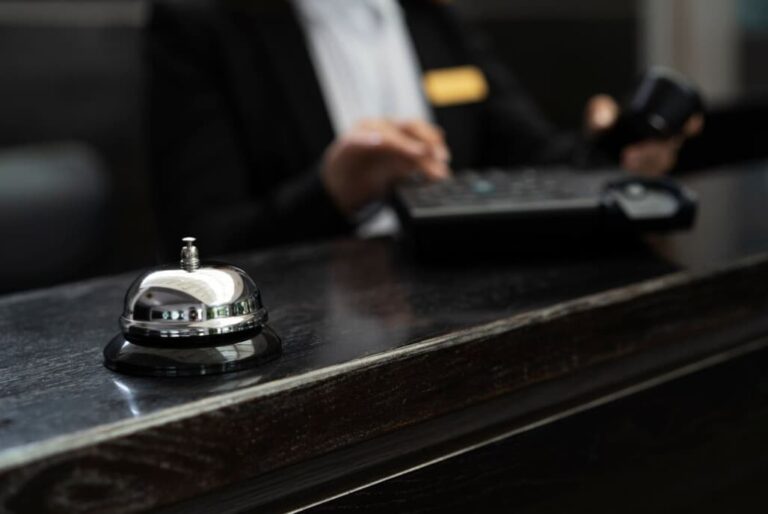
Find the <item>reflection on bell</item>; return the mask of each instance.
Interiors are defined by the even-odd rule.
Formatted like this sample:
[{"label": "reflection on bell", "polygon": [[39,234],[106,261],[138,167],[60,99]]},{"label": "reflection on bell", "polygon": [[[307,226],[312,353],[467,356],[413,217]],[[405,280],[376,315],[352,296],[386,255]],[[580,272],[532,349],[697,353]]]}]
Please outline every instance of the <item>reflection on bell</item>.
[{"label": "reflection on bell", "polygon": [[252,280],[244,271],[232,266],[216,263],[201,264],[194,238],[184,238],[185,245],[182,249],[180,265],[157,268],[144,273],[132,284],[126,295],[124,311],[120,319],[121,332],[104,349],[105,365],[112,370],[130,374],[156,376],[194,376],[229,372],[245,369],[273,359],[280,355],[282,346],[279,336],[267,325],[268,314],[262,303],[260,293]]}]

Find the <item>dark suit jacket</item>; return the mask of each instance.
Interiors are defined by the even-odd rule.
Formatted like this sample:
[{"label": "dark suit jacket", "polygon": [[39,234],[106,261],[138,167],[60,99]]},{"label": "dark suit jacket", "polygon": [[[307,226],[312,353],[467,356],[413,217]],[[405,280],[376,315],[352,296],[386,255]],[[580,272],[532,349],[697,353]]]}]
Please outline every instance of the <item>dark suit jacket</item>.
[{"label": "dark suit jacket", "polygon": [[[335,208],[319,180],[318,165],[334,134],[302,30],[288,0],[180,0],[155,2],[147,37],[149,81],[150,153],[161,226],[171,248],[176,248],[182,235],[196,235],[208,253],[218,253],[350,232],[352,226]],[[576,146],[575,139],[558,135],[535,108],[514,79],[473,34],[467,33],[450,8],[430,0],[402,0],[407,22],[423,71],[469,65],[477,66],[484,72],[491,92],[483,102],[434,109],[434,117],[445,133],[453,155],[453,169],[570,160]]]}]

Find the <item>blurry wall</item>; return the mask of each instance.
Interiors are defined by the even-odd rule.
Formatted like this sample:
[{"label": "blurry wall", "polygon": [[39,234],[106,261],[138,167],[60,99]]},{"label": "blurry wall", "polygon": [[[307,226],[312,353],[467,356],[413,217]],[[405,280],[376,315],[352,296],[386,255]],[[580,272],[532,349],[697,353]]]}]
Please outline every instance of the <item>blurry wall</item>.
[{"label": "blurry wall", "polygon": [[25,1],[0,1],[0,147],[7,149],[24,146],[73,141],[89,144],[101,158],[112,185],[109,201],[113,220],[95,265],[89,268],[87,274],[104,273],[143,265],[153,260],[154,233],[152,217],[146,195],[147,181],[142,155],[141,125],[141,89],[139,45],[139,31],[144,19],[144,5],[134,1]]},{"label": "blurry wall", "polygon": [[728,104],[757,97],[763,97],[768,90],[768,69],[765,56],[768,51],[768,3],[764,0],[642,0],[641,5],[642,62],[671,66],[687,74],[701,86],[710,101],[715,104]]},{"label": "blurry wall", "polygon": [[738,58],[740,38],[737,14],[738,4],[732,0],[644,0],[643,5],[643,42],[644,60],[650,64],[664,65],[678,70],[695,80],[703,90],[710,102],[721,102],[735,97],[739,93],[741,82],[740,69],[742,64]]},{"label": "blurry wall", "polygon": [[740,59],[741,63],[741,75],[744,86],[745,94],[752,97],[764,95],[768,89],[768,67],[767,63],[768,47],[768,3],[764,0],[740,0],[737,13],[740,26],[742,30],[742,43]]}]

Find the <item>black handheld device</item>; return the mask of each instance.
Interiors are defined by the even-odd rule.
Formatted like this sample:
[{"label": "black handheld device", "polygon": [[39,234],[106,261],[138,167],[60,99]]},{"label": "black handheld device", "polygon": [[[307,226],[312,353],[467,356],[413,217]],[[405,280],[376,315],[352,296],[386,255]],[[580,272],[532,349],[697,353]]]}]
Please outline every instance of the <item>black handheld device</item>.
[{"label": "black handheld device", "polygon": [[595,149],[617,162],[624,147],[636,142],[649,139],[666,139],[681,133],[690,117],[704,112],[704,102],[696,87],[687,79],[674,71],[659,67],[655,67],[648,70],[639,80],[632,93],[625,102],[618,120],[614,126],[595,140]]}]

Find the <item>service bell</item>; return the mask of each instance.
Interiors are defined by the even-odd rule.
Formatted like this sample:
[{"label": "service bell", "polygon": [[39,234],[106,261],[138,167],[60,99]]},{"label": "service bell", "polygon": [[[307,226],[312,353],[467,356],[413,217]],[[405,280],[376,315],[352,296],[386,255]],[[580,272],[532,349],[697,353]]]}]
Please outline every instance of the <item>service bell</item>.
[{"label": "service bell", "polygon": [[130,287],[126,295],[123,313],[119,320],[121,332],[104,349],[105,365],[112,370],[132,374],[158,376],[196,376],[242,370],[273,359],[281,353],[281,340],[267,324],[268,314],[262,302],[260,291],[247,273],[236,267],[221,263],[202,263],[193,237],[183,238],[184,243],[179,264],[151,269],[139,276]]}]

